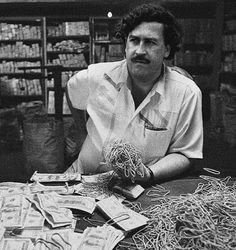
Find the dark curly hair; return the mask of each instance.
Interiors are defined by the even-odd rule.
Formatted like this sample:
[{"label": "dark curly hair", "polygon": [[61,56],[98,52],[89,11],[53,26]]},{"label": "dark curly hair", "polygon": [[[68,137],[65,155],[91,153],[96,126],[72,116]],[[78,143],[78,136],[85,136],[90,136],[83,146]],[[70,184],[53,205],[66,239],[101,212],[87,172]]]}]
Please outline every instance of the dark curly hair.
[{"label": "dark curly hair", "polygon": [[158,22],[164,24],[164,29],[163,33],[165,45],[169,45],[171,49],[169,55],[167,59],[172,59],[177,51],[179,51],[182,40],[182,31],[181,27],[177,21],[173,14],[172,14],[163,6],[152,4],[143,4],[131,10],[128,14],[123,17],[117,27],[116,37],[122,39],[124,44],[130,32],[136,28],[140,23],[145,22]]}]

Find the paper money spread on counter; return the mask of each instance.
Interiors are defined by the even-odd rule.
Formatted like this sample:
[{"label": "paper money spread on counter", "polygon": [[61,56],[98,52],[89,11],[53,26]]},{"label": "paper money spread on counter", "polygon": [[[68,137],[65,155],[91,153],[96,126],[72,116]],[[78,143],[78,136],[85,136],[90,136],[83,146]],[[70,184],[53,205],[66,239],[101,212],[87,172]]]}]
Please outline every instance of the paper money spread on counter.
[{"label": "paper money spread on counter", "polygon": [[148,220],[148,218],[128,208],[121,203],[115,196],[112,196],[108,198],[97,202],[97,205],[99,209],[103,212],[113,221],[121,228],[127,232],[128,232],[143,226],[147,224]]},{"label": "paper money spread on counter", "polygon": [[78,249],[83,250],[112,250],[124,237],[124,233],[120,230],[117,229],[112,226],[108,225],[104,225],[100,227],[89,227],[85,229],[81,237],[81,242],[79,246],[78,245]]},{"label": "paper money spread on counter", "polygon": [[81,181],[81,174],[77,173],[70,173],[72,174],[67,173],[63,173],[59,174],[55,173],[38,173],[36,170],[30,179],[31,181],[40,182],[62,182],[77,181]]}]

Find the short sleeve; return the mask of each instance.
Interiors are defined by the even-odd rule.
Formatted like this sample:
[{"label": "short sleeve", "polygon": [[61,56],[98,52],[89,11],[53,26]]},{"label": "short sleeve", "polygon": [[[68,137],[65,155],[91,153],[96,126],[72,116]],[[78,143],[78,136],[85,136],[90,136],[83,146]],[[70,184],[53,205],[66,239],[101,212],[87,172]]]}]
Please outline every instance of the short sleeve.
[{"label": "short sleeve", "polygon": [[189,158],[202,158],[203,156],[202,152],[203,148],[203,132],[202,109],[202,97],[200,89],[197,86],[191,89],[189,87],[186,91],[183,102],[181,108],[174,134],[172,138],[168,153],[180,153],[184,155]]},{"label": "short sleeve", "polygon": [[70,100],[73,107],[78,109],[85,110],[87,106],[88,99],[90,90],[88,76],[88,70],[86,69],[87,70],[82,70],[77,73],[73,76],[71,77],[67,84],[67,88],[68,96]]}]

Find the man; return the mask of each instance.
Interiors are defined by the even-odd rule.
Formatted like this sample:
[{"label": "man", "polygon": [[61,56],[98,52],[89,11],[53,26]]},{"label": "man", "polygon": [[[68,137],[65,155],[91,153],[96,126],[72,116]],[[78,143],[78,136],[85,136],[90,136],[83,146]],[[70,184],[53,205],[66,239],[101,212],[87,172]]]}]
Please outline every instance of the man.
[{"label": "man", "polygon": [[81,71],[70,79],[67,86],[69,99],[74,109],[80,109],[87,110],[89,117],[87,124],[88,133],[77,160],[67,171],[76,171],[87,174],[100,172],[109,170],[104,163],[103,149],[107,144],[117,139],[122,139],[134,145],[141,153],[143,163],[140,167],[144,175],[136,175],[136,182],[146,184],[157,182],[179,175],[189,168],[193,159],[202,157],[203,134],[201,104],[201,92],[195,83],[189,78],[172,68],[165,66],[164,59],[171,59],[179,48],[181,39],[181,30],[173,15],[163,8],[150,4],[144,4],[132,10],[121,22],[119,33],[125,44],[125,60],[114,62],[90,65],[87,70]]}]

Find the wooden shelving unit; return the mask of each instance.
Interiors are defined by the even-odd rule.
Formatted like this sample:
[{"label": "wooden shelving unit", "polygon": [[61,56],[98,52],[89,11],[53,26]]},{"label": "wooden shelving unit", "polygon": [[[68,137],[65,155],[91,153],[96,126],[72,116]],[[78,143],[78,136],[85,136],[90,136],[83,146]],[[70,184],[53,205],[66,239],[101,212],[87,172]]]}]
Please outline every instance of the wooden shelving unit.
[{"label": "wooden shelving unit", "polygon": [[21,102],[26,102],[32,100],[43,100],[43,92],[44,86],[43,75],[41,71],[24,72],[18,69],[20,66],[39,66],[43,64],[43,38],[42,34],[43,24],[43,17],[0,17],[0,47],[1,51],[0,62],[0,79],[1,83],[0,90],[0,106],[14,106]]},{"label": "wooden shelving unit", "polygon": [[116,26],[120,19],[120,17],[112,17],[110,18],[106,17],[96,16],[94,17],[90,17],[90,33],[91,37],[90,50],[90,61],[93,63],[111,61],[119,60],[123,59],[123,45],[121,40],[116,39],[115,34],[115,30]]}]

